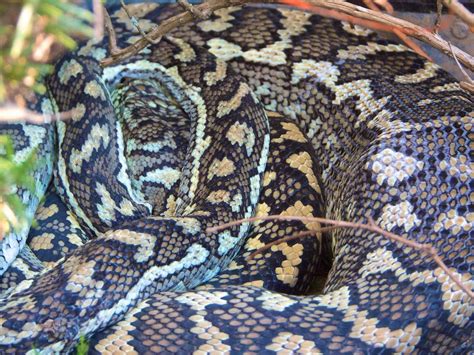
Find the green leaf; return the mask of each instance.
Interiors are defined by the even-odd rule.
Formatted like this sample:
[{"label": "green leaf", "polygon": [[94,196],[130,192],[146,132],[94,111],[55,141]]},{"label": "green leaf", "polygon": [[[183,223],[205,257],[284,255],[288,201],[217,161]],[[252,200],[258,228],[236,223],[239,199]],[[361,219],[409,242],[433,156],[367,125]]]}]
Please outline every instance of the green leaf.
[{"label": "green leaf", "polygon": [[63,16],[58,19],[57,23],[58,27],[63,28],[64,33],[73,33],[82,34],[91,37],[93,34],[93,29],[82,21],[77,19],[72,16]]},{"label": "green leaf", "polygon": [[0,135],[0,156],[5,156],[7,159],[12,160],[14,155],[14,150],[13,143],[12,139],[8,136],[4,135]]},{"label": "green leaf", "polygon": [[79,355],[87,355],[89,347],[89,345],[88,341],[84,336],[80,336],[78,346],[77,344],[76,350],[76,354]]},{"label": "green leaf", "polygon": [[62,27],[55,24],[53,24],[49,23],[45,28],[46,32],[50,33],[55,35],[58,41],[69,49],[74,49],[76,45],[76,41],[71,37],[63,32],[63,31]]},{"label": "green leaf", "polygon": [[44,2],[54,6],[66,13],[72,14],[76,17],[86,21],[92,23],[94,19],[93,13],[79,6],[70,3],[64,2],[59,2],[56,0],[44,0]]},{"label": "green leaf", "polygon": [[52,4],[47,1],[43,1],[40,5],[38,9],[38,14],[46,16],[50,18],[59,18],[63,13],[63,12],[60,8],[56,6],[58,4]]}]

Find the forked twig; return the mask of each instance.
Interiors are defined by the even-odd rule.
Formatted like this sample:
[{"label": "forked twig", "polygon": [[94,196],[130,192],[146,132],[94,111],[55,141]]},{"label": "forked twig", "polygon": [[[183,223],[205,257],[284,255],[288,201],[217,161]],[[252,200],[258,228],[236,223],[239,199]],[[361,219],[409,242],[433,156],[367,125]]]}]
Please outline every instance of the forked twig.
[{"label": "forked twig", "polygon": [[457,0],[442,0],[443,4],[453,13],[470,26],[472,32],[473,30],[474,32],[474,14],[473,14],[462,4]]},{"label": "forked twig", "polygon": [[[425,51],[404,33],[398,28],[393,28],[392,30],[395,35],[406,45],[420,55],[428,60],[433,61]],[[364,0],[364,2],[368,8],[376,12],[382,12],[382,9],[386,11],[390,14],[392,14],[394,10],[390,3],[386,0],[375,0],[375,2],[372,0]]]},{"label": "forked twig", "polygon": [[[202,13],[211,13],[218,9],[234,6],[239,6],[252,3],[280,3],[295,6],[312,11],[316,9],[322,9],[326,10],[325,15],[334,18],[352,22],[352,23],[378,30],[393,32],[394,28],[406,35],[417,39],[427,43],[451,57],[453,52],[462,64],[471,70],[474,70],[474,58],[469,54],[456,47],[453,46],[451,52],[447,41],[425,29],[410,22],[382,13],[365,8],[340,0],[282,0],[278,1],[272,0],[209,0],[199,5],[193,6],[194,9]],[[174,29],[195,20],[195,16],[191,12],[187,11],[165,20],[146,35],[150,38],[156,40]],[[130,57],[146,47],[149,43],[146,38],[141,38],[131,45],[118,51],[110,57],[106,58],[101,61],[102,66],[110,66]]]},{"label": "forked twig", "polygon": [[457,278],[454,274],[446,265],[439,256],[437,251],[433,246],[416,242],[390,232],[386,231],[375,224],[375,223],[371,217],[368,224],[343,221],[329,219],[318,217],[288,216],[275,215],[268,216],[256,217],[238,220],[220,225],[215,227],[207,228],[206,233],[214,233],[230,227],[246,223],[250,223],[258,221],[280,220],[287,221],[299,221],[308,223],[315,222],[327,224],[341,228],[349,228],[365,230],[379,234],[390,240],[398,242],[425,253],[429,255],[442,270],[447,274],[450,279],[472,299],[474,299],[474,292],[468,288],[462,281]]},{"label": "forked twig", "polygon": [[189,12],[195,17],[199,19],[206,19],[210,17],[211,13],[208,11],[205,12],[194,6],[187,1],[189,0],[177,0],[177,3],[184,9]]},{"label": "forked twig", "polygon": [[121,0],[121,6],[122,8],[125,12],[131,23],[138,31],[142,36],[144,38],[151,44],[157,44],[161,41],[161,37],[154,39],[149,36],[148,35],[140,26],[138,21],[135,17],[130,14],[126,5],[123,0]]},{"label": "forked twig", "polygon": [[325,16],[350,22],[364,27],[368,27],[377,30],[392,32],[394,28],[408,36],[422,41],[429,44],[433,47],[450,56],[454,52],[461,63],[471,70],[474,70],[474,57],[458,48],[452,45],[453,51],[451,51],[448,42],[424,28],[405,20],[358,6],[345,1],[335,0],[280,0],[280,2],[318,13],[322,9]]},{"label": "forked twig", "polygon": [[[324,14],[329,17],[347,21],[378,30],[391,31],[403,36],[407,40],[409,36],[425,42],[460,61],[469,69],[474,70],[474,58],[431,32],[410,22],[385,14],[364,8],[339,0],[280,0],[281,3],[292,5],[308,10],[321,9],[327,10]],[[252,0],[211,0],[196,6],[192,6],[188,3],[181,0],[180,3],[185,7],[187,11],[172,17],[164,21],[145,36],[139,28],[143,37],[128,47],[121,49],[117,49],[115,36],[110,40],[111,46],[111,57],[103,59],[101,64],[108,67],[134,55],[144,48],[152,41],[157,40],[175,28],[190,22],[200,16],[195,13],[205,13],[210,14],[217,9],[242,5],[249,3],[273,3],[277,1],[267,0],[260,1]],[[473,300],[474,293],[465,286],[447,267],[438,255],[436,249],[430,245],[415,242],[384,230],[371,221],[367,224],[356,223],[312,217],[268,216],[266,217],[256,217],[224,224],[220,226],[208,229],[207,232],[212,233],[238,224],[260,220],[295,220],[330,224],[336,228],[351,228],[362,229],[380,234],[391,240],[399,242],[430,255],[443,271]],[[109,34],[115,34],[107,13],[106,27]]]}]

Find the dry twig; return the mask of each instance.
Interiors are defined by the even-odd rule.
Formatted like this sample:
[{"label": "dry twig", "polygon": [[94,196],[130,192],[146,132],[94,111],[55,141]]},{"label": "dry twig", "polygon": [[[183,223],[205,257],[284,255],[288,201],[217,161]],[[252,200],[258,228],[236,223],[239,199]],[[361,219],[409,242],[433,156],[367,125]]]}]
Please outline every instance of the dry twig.
[{"label": "dry twig", "polygon": [[121,6],[122,8],[125,12],[129,20],[134,27],[135,27],[145,40],[149,42],[149,44],[158,44],[161,39],[161,37],[154,39],[148,36],[148,35],[140,26],[138,21],[135,17],[130,14],[126,5],[123,0],[121,0]]},{"label": "dry twig", "polygon": [[[169,32],[175,28],[191,22],[195,19],[194,15],[190,12],[186,11],[164,21],[158,26],[147,34],[149,38],[156,40]],[[141,38],[131,45],[125,48],[112,52],[110,57],[106,58],[101,61],[102,66],[109,66],[117,63],[125,59],[129,58],[143,49],[149,44],[147,38]],[[201,13],[209,13],[209,14],[218,9],[234,6],[238,6],[253,2],[254,3],[261,2],[259,3],[265,2],[269,3],[273,0],[265,0],[261,1],[255,0],[209,0],[201,4],[193,7]]]},{"label": "dry twig", "polygon": [[443,0],[438,0],[436,1],[437,9],[435,23],[433,30],[433,33],[437,35],[441,26],[442,13],[443,7]]},{"label": "dry twig", "polygon": [[[455,60],[461,72],[462,72],[466,79],[466,81],[462,81],[460,82],[460,86],[466,90],[472,93],[474,93],[474,82],[459,62],[455,54],[453,52],[453,57]],[[449,43],[451,50],[452,48],[452,46],[450,42]]]},{"label": "dry twig", "polygon": [[48,34],[40,34],[36,39],[32,55],[33,60],[40,62],[45,62],[50,55],[52,47],[55,41],[54,35]]},{"label": "dry twig", "polygon": [[472,93],[474,93],[474,84],[472,82],[462,81],[460,83],[460,87]]},{"label": "dry twig", "polygon": [[75,113],[75,109],[68,111],[51,115],[38,113],[25,108],[22,108],[16,105],[8,105],[10,104],[0,107],[0,123],[19,122],[27,122],[35,124],[43,124],[48,123],[59,120],[67,120],[73,117]]},{"label": "dry twig", "polygon": [[288,216],[271,215],[270,216],[256,217],[238,220],[207,229],[206,233],[214,233],[230,227],[245,223],[249,223],[259,221],[277,220],[288,221],[299,221],[308,223],[315,222],[327,224],[339,228],[349,228],[365,230],[379,234],[390,240],[398,242],[408,246],[414,249],[428,254],[443,271],[447,274],[450,279],[472,299],[474,299],[474,292],[467,287],[462,281],[458,279],[442,260],[438,254],[437,250],[433,246],[416,242],[390,232],[386,231],[375,224],[375,222],[370,218],[368,224],[343,221],[329,219],[318,217]]},{"label": "dry twig", "polygon": [[383,10],[387,11],[390,14],[392,14],[394,10],[392,6],[388,0],[363,0],[364,4],[371,10],[380,12]]},{"label": "dry twig", "polygon": [[269,243],[258,249],[247,257],[247,259],[252,260],[257,255],[269,249],[275,245],[307,237],[316,235],[320,233],[323,233],[340,228],[336,226],[329,226],[327,227],[323,227],[316,230],[312,230],[301,232],[295,235],[282,238]]},{"label": "dry twig", "polygon": [[[407,21],[382,13],[378,12],[339,0],[280,0],[281,3],[299,7],[313,11],[318,13],[318,10],[324,10],[323,15],[351,22],[358,25],[369,27],[373,29],[392,32],[396,29],[407,36],[415,38],[431,45],[446,54],[452,56],[453,52],[460,62],[471,70],[474,70],[474,58],[458,48],[453,46],[451,50],[447,41],[423,28]],[[195,16],[188,11],[172,17],[164,21],[158,26],[146,35],[154,41],[176,28],[194,20]],[[218,9],[233,6],[238,6],[250,3],[277,3],[273,0],[265,0],[261,1],[253,0],[209,0],[201,4],[193,7],[201,13],[211,13]],[[101,63],[104,66],[110,66],[130,57],[137,53],[148,45],[147,38],[141,38],[131,45],[112,53],[110,57],[103,59]]]},{"label": "dry twig", "polygon": [[177,3],[185,10],[189,12],[195,17],[199,19],[206,19],[210,17],[211,13],[209,12],[204,12],[200,10],[196,7],[189,3],[188,0],[177,0]]},{"label": "dry twig", "polygon": [[470,26],[471,32],[474,32],[474,14],[469,11],[466,7],[457,0],[442,0],[443,4],[453,13]]},{"label": "dry twig", "polygon": [[104,6],[104,11],[105,29],[108,35],[109,46],[109,50],[112,56],[114,56],[119,53],[121,49],[117,46],[117,39],[115,30],[113,26],[112,21],[108,12],[106,8]]},{"label": "dry twig", "polygon": [[[393,33],[406,45],[420,55],[428,60],[433,61],[425,51],[418,45],[400,30],[396,28],[393,28]],[[394,10],[391,4],[386,0],[364,0],[364,2],[368,8],[374,11],[379,12],[386,11],[390,14],[392,14]]]},{"label": "dry twig", "polygon": [[417,39],[429,44],[451,57],[454,52],[459,61],[469,69],[474,71],[474,57],[458,48],[452,45],[453,51],[450,48],[448,42],[424,28],[407,21],[394,17],[384,13],[377,12],[339,0],[281,0],[281,2],[319,13],[321,9],[327,11],[323,11],[326,16],[346,21],[362,26],[371,28],[377,30],[392,32],[394,28],[399,30],[407,36]]}]

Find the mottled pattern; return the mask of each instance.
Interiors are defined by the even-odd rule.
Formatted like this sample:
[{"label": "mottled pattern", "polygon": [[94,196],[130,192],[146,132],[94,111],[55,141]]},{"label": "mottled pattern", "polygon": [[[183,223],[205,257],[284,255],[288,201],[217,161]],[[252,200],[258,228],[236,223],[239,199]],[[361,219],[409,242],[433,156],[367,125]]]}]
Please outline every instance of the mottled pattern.
[{"label": "mottled pattern", "polygon": [[[54,185],[63,202],[75,215],[75,223],[81,226],[90,241],[74,250],[46,271],[33,278],[27,288],[21,285],[0,302],[1,344],[14,346],[10,350],[29,350],[32,346],[56,351],[74,344],[81,334],[89,334],[117,321],[139,300],[158,290],[182,289],[191,288],[211,278],[229,263],[242,244],[248,225],[238,226],[223,233],[208,236],[204,229],[232,220],[251,216],[256,206],[267,158],[269,142],[268,124],[264,110],[245,84],[229,72],[219,90],[202,79],[215,70],[216,60],[203,53],[183,62],[177,59],[183,49],[174,41],[167,41],[155,49],[157,62],[140,62],[140,56],[130,63],[103,71],[92,58],[74,54],[64,57],[56,66],[56,73],[46,82],[60,111],[75,109],[72,120],[57,123],[59,153]],[[138,77],[157,82],[150,89],[156,103],[160,96],[159,89],[165,87],[168,98],[179,102],[188,119],[183,123],[189,131],[187,148],[177,167],[180,188],[168,193],[176,195],[173,209],[167,215],[159,205],[157,214],[151,215],[152,206],[141,197],[146,189],[134,191],[128,171],[123,133],[116,118],[109,93],[119,89],[121,81]],[[252,147],[230,143],[223,132],[227,125],[247,125],[253,141]],[[53,244],[48,228],[66,232],[65,225],[56,225],[52,222],[42,226],[44,234],[32,236],[30,246],[39,250]],[[157,141],[168,129],[164,122],[174,118],[166,115],[155,127]],[[221,111],[219,104],[237,97],[242,107]],[[215,190],[232,191],[232,196],[217,202],[209,198]],[[59,206],[46,200],[44,214],[51,218]]]},{"label": "mottled pattern", "polygon": [[[31,221],[40,201],[48,186],[52,173],[54,157],[54,142],[53,125],[45,123],[44,125],[25,123],[2,123],[0,126],[0,135],[6,135],[12,138],[15,151],[14,163],[24,163],[32,154],[36,154],[36,165],[31,173],[36,183],[34,191],[30,191],[24,187],[15,186],[15,191],[26,207],[26,221]],[[4,273],[15,259],[25,245],[30,227],[30,222],[19,226],[15,229],[11,229],[3,238],[0,242],[0,276]],[[53,113],[52,105],[49,99],[45,97],[43,98],[36,97],[29,103],[27,108],[47,114]],[[1,149],[0,154],[5,154]]]},{"label": "mottled pattern", "polygon": [[[466,351],[472,346],[473,302],[429,257],[373,233],[343,228],[302,241],[283,243],[249,261],[248,255],[265,244],[297,232],[320,227],[317,223],[262,222],[209,235],[203,228],[253,214],[324,215],[328,218],[364,222],[370,217],[387,230],[436,247],[442,259],[468,288],[474,289],[472,246],[472,127],[474,112],[472,97],[435,65],[428,63],[405,47],[380,40],[370,31],[294,10],[247,7],[219,10],[208,20],[178,28],[170,36],[129,61],[102,71],[95,62],[106,55],[106,44],[88,45],[60,61],[48,85],[60,109],[77,108],[72,121],[58,125],[59,162],[55,174],[56,190],[90,240],[50,269],[21,283],[0,302],[0,344],[6,351],[29,350],[33,346],[52,350],[69,349],[82,333],[91,338],[91,352],[115,353],[208,352],[335,352],[339,353],[396,352],[441,353]],[[329,258],[329,240],[335,259],[322,295],[301,297],[282,294],[305,292],[321,264]],[[144,28],[176,12],[176,7],[134,6]],[[115,24],[122,46],[136,38],[122,10],[118,12]],[[266,139],[267,122],[257,98],[270,115],[271,142]],[[271,144],[267,161],[265,142]],[[207,56],[201,47],[220,59]],[[124,128],[120,130],[114,112]]]},{"label": "mottled pattern", "polygon": [[[319,223],[306,223],[291,221],[262,221],[256,223],[251,227],[245,244],[240,252],[233,260],[228,267],[200,288],[205,289],[235,285],[254,285],[273,291],[294,294],[303,294],[313,285],[316,274],[324,271],[324,263],[329,263],[329,254],[324,254],[325,260],[320,257],[329,250],[329,239],[316,232],[314,237],[286,242],[276,245],[265,253],[256,255],[254,259],[248,259],[251,254],[268,243],[309,230],[319,230]],[[318,162],[312,146],[294,123],[282,117],[270,117],[271,136],[270,150],[263,182],[263,187],[255,214],[262,217],[272,214],[308,216],[324,216],[324,201],[318,182],[311,184],[311,175],[300,171],[301,165],[293,166],[289,163],[293,155],[308,155],[303,164],[313,168],[312,172],[318,175]]]},{"label": "mottled pattern", "polygon": [[153,214],[159,215],[165,212],[169,215],[175,214],[170,205],[176,200],[178,193],[182,166],[185,159],[189,140],[189,119],[186,114],[173,99],[166,95],[167,91],[165,87],[160,86],[158,82],[140,79],[124,81],[112,94],[117,114],[122,124],[122,128],[126,145],[125,152],[132,179],[132,185],[137,191],[141,191],[145,200],[153,205]]}]

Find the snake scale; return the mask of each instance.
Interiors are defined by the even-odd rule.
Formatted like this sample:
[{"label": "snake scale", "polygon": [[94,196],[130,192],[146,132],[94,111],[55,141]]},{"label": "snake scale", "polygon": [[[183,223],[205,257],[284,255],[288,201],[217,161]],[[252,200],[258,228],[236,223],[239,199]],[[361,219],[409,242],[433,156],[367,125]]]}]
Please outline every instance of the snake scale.
[{"label": "snake scale", "polygon": [[[321,224],[292,221],[264,221],[231,227],[217,233],[206,233],[206,228],[245,217],[275,214],[313,216],[360,222],[372,219],[384,229],[436,247],[445,263],[470,289],[474,289],[472,241],[472,146],[473,100],[449,75],[400,44],[387,42],[368,30],[289,8],[233,7],[216,11],[208,20],[181,27],[132,58],[113,67],[101,68],[97,62],[108,54],[106,41],[97,44],[89,43],[60,60],[47,81],[48,95],[35,97],[29,107],[46,112],[73,110],[72,119],[52,125],[10,124],[0,128],[14,138],[18,162],[35,148],[45,162],[34,172],[39,183],[35,194],[17,189],[38,225],[14,231],[3,239],[1,253],[0,348],[2,353],[71,351],[82,334],[89,338],[91,353],[154,353],[165,352],[228,353],[289,352],[312,353],[466,352],[473,344],[473,302],[428,256],[371,232],[347,228],[318,233]],[[129,6],[144,30],[177,12],[177,7],[142,4]],[[117,10],[112,18],[122,47],[138,38],[123,10]],[[332,252],[334,260],[322,295],[296,296],[306,291]],[[249,260],[248,255],[267,243],[312,229],[317,237],[281,243]]]}]

